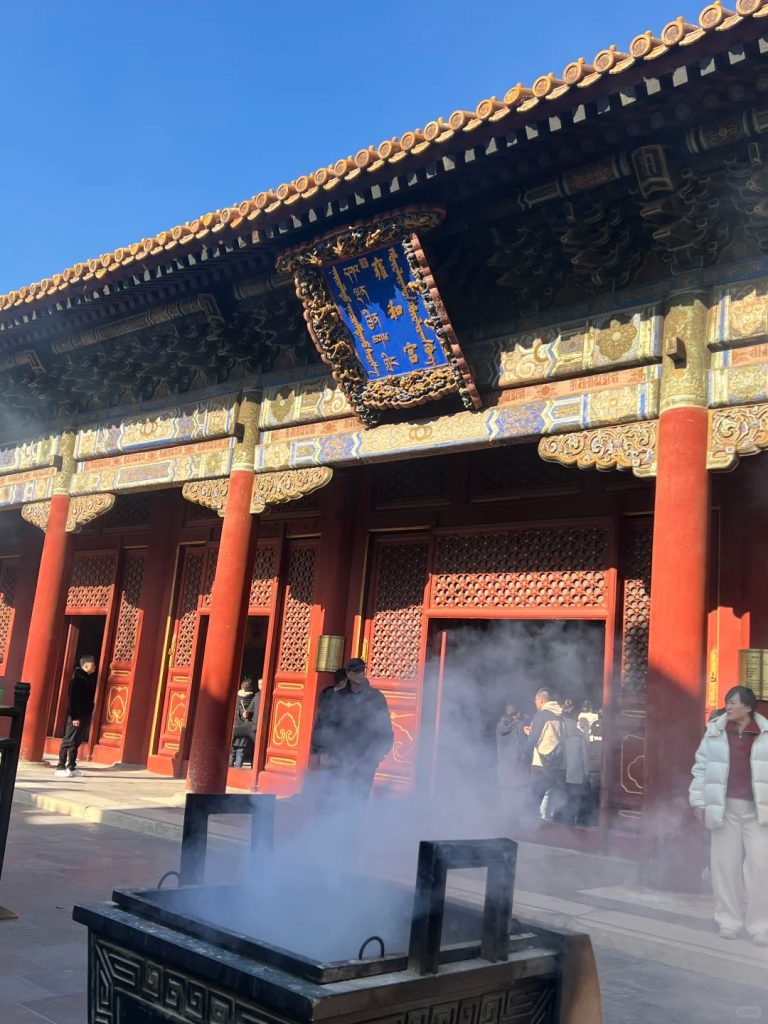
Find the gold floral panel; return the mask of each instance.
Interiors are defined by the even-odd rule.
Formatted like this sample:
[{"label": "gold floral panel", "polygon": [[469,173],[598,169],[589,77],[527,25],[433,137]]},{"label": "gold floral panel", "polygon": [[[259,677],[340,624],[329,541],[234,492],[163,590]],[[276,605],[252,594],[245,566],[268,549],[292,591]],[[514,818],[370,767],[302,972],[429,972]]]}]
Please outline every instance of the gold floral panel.
[{"label": "gold floral panel", "polygon": [[749,341],[768,337],[768,277],[756,280],[728,285],[716,290],[715,306],[711,322],[710,345],[717,348],[741,345]]}]

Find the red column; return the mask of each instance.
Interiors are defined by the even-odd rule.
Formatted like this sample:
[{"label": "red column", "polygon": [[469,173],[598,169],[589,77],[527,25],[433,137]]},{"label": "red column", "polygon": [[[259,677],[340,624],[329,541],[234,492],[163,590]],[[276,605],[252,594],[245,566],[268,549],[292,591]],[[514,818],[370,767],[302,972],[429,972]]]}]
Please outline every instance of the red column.
[{"label": "red column", "polygon": [[[705,658],[710,509],[710,487],[707,469],[708,421],[706,409],[691,406],[663,411],[659,425],[651,584],[647,703],[645,816],[649,835],[658,840],[677,834],[676,850],[682,855],[682,835],[691,831],[687,808],[687,793],[694,753],[703,733],[706,686]],[[664,842],[662,849],[657,844],[649,862],[649,883],[684,889],[687,881],[699,886],[695,862],[671,856],[672,845]]]},{"label": "red column", "polygon": [[251,500],[255,473],[248,470],[234,470],[231,475],[219,549],[205,649],[194,723],[187,780],[187,791],[195,793],[225,793],[232,722],[233,695],[242,657],[242,629],[246,608],[253,558]]},{"label": "red column", "polygon": [[56,622],[62,603],[70,535],[65,531],[70,502],[69,496],[59,494],[52,497],[45,538],[42,550],[33,607],[28,632],[22,678],[31,684],[20,757],[29,761],[42,760],[53,685],[53,659],[55,654]]}]

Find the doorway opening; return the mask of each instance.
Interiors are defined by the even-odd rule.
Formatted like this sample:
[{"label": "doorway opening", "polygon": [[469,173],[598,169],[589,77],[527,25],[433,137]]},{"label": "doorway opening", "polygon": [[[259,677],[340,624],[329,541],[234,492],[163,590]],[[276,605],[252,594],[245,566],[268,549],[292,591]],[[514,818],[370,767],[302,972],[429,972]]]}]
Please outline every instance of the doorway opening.
[{"label": "doorway opening", "polygon": [[422,713],[422,753],[419,766],[420,784],[435,797],[447,797],[463,786],[477,801],[491,805],[498,799],[501,752],[497,745],[497,725],[511,706],[520,717],[522,725],[529,724],[535,712],[534,698],[539,688],[548,687],[566,706],[576,722],[588,713],[590,727],[598,721],[591,739],[582,721],[589,759],[588,776],[585,780],[585,793],[591,777],[589,824],[596,823],[602,755],[602,713],[605,673],[605,623],[592,620],[432,620],[430,634],[431,658],[425,678]]},{"label": "doorway opening", "polygon": [[263,707],[263,677],[270,619],[263,615],[248,615],[244,637],[240,683],[235,704],[232,733],[230,739],[230,768],[251,770],[255,767],[255,743],[260,714]]},{"label": "doorway opening", "polygon": [[[63,656],[59,676],[59,683],[56,698],[52,705],[48,725],[48,735],[59,738],[64,736],[66,724],[70,682],[75,668],[79,663],[80,658],[86,655],[92,655],[96,661],[97,675],[96,708],[98,706],[105,676],[105,667],[102,657],[106,619],[105,615],[66,616],[66,636]],[[94,720],[98,716],[94,713]]]}]

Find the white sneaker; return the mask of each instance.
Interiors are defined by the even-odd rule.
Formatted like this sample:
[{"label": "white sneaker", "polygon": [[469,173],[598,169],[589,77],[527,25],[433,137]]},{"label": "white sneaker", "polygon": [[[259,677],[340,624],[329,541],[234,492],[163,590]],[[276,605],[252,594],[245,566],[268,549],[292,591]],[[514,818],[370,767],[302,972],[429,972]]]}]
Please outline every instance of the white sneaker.
[{"label": "white sneaker", "polygon": [[80,770],[76,769],[69,769],[68,772],[69,777],[82,777],[84,773]]},{"label": "white sneaker", "polygon": [[66,768],[62,769],[56,769],[54,773],[55,777],[69,777],[71,773],[70,773],[69,769]]}]

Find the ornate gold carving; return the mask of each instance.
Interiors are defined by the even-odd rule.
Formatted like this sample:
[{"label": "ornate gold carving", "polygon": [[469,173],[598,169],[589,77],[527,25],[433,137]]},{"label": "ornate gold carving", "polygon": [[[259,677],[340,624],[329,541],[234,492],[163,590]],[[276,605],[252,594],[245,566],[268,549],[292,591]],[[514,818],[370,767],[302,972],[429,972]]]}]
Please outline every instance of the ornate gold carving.
[{"label": "ornate gold carving", "polygon": [[754,405],[714,410],[710,414],[710,433],[707,465],[709,470],[728,470],[737,465],[740,458],[758,453],[768,448],[768,405]]},{"label": "ornate gold carving", "polygon": [[210,479],[188,482],[182,486],[182,496],[186,500],[217,512],[219,516],[223,518],[229,486],[229,479]]},{"label": "ornate gold carving", "polygon": [[66,532],[78,532],[81,528],[111,509],[115,502],[115,495],[106,493],[71,498],[67,519]]},{"label": "ornate gold carving", "polygon": [[309,467],[305,468],[256,474],[251,505],[251,513],[262,513],[270,505],[292,501],[314,492],[327,485],[332,478],[333,470],[328,467]]},{"label": "ornate gold carving", "polygon": [[660,408],[662,413],[670,408],[687,407],[705,408],[707,404],[707,393],[706,389],[709,352],[706,344],[708,311],[703,295],[699,293],[688,293],[675,296],[665,317]]},{"label": "ornate gold carving", "polygon": [[21,511],[21,515],[24,520],[44,531],[46,530],[51,504],[50,500],[47,501],[37,502],[22,506]]},{"label": "ornate gold carving", "polygon": [[595,468],[602,471],[617,469],[630,470],[638,477],[654,476],[656,468],[657,421],[643,421],[544,437],[539,442],[538,450],[541,458],[567,466],[576,466],[580,469]]}]

